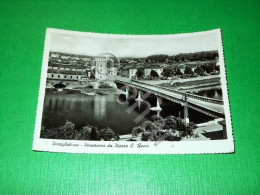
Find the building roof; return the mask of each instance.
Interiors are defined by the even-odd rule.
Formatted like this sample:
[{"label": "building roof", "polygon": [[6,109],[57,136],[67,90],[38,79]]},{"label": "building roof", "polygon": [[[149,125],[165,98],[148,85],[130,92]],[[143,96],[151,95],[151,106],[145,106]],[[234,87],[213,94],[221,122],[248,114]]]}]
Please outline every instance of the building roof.
[{"label": "building roof", "polygon": [[78,71],[74,71],[60,70],[56,70],[50,69],[49,68],[48,73],[60,74],[75,75],[86,75],[86,73],[84,72]]},{"label": "building roof", "polygon": [[49,63],[48,65],[52,67],[67,68],[82,69],[86,69],[86,67],[85,66],[71,65],[66,65],[58,63],[54,63],[50,62]]}]

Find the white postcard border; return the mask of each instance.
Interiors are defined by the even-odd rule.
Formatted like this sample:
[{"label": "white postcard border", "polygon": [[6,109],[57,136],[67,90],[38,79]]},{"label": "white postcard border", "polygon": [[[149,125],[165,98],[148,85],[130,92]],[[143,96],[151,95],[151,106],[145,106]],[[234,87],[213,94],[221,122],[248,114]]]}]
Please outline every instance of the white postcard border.
[{"label": "white postcard border", "polygon": [[[51,28],[47,28],[46,32],[44,48],[44,52],[41,72],[40,87],[38,99],[33,145],[33,150],[36,151],[59,152],[70,153],[81,153],[124,154],[201,154],[224,153],[232,153],[235,151],[234,146],[233,133],[231,119],[230,109],[226,76],[226,72],[223,51],[221,29],[192,33],[175,34],[165,35],[122,35],[80,32],[56,29]],[[161,142],[157,145],[154,144],[157,142],[145,141],[92,141],[70,140],[62,140],[46,139],[40,138],[41,125],[45,92],[46,81],[47,77],[48,61],[51,43],[51,36],[54,32],[78,35],[93,35],[99,37],[114,37],[114,36],[126,38],[137,37],[143,37],[147,36],[152,37],[162,36],[167,37],[173,37],[171,36],[179,37],[183,36],[187,37],[199,34],[205,34],[213,31],[218,34],[218,44],[219,60],[221,81],[221,85],[223,93],[224,108],[227,133],[227,139],[221,140],[176,141],[172,142],[166,141]]]}]

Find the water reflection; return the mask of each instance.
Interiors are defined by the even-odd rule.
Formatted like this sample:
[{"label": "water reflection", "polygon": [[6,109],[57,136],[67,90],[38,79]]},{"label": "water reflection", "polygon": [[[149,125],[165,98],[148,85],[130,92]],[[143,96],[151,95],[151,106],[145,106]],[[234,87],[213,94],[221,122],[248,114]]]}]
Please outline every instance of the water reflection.
[{"label": "water reflection", "polygon": [[81,127],[88,125],[92,125],[101,128],[109,127],[113,129],[116,133],[121,134],[126,134],[132,131],[133,127],[141,125],[143,121],[149,120],[148,117],[144,117],[139,123],[135,123],[134,120],[139,114],[137,109],[132,112],[127,114],[125,110],[129,107],[119,104],[116,100],[115,95],[101,95],[89,96],[81,94],[60,94],[46,93],[45,97],[42,124],[42,128],[53,128],[58,127],[64,124],[67,120],[74,123],[76,129],[83,128]]},{"label": "water reflection", "polygon": [[94,99],[93,103],[94,101],[94,118],[100,118],[98,119],[103,120],[105,116],[106,112],[105,114],[106,108],[106,100],[107,102],[110,97],[111,99],[111,96],[108,97],[104,96],[96,95],[92,98]]}]

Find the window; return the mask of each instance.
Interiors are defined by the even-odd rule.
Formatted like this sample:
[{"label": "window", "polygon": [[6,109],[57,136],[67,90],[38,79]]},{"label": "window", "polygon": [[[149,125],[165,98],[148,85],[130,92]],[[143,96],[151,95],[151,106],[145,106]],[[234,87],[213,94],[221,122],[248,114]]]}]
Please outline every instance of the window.
[{"label": "window", "polygon": [[59,71],[59,68],[58,69]]},{"label": "window", "polygon": [[60,75],[58,75],[58,78],[60,78]]},{"label": "window", "polygon": [[63,77],[66,78],[66,75]]},{"label": "window", "polygon": [[52,73],[51,77],[55,76],[53,75]]},{"label": "window", "polygon": [[72,77],[73,76],[69,77],[72,78]]},{"label": "window", "polygon": [[78,80],[78,75],[77,78]]}]

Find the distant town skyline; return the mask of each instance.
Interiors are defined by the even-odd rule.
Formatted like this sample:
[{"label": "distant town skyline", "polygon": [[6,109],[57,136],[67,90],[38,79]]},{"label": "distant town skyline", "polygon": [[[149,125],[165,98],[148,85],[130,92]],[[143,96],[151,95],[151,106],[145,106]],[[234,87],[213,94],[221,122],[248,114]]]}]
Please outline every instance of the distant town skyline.
[{"label": "distant town skyline", "polygon": [[177,35],[147,36],[143,35],[139,36],[125,37],[122,35],[100,34],[86,33],[87,34],[80,33],[79,35],[71,34],[68,32],[52,32],[51,36],[51,40],[50,51],[55,52],[60,52],[64,53],[81,55],[94,56],[98,56],[105,53],[110,53],[118,57],[125,58],[123,57],[143,58],[152,55],[160,54],[171,55],[176,55],[182,53],[192,53],[204,51],[211,51],[218,50],[217,39],[217,30],[207,31],[207,32],[185,34]]}]

